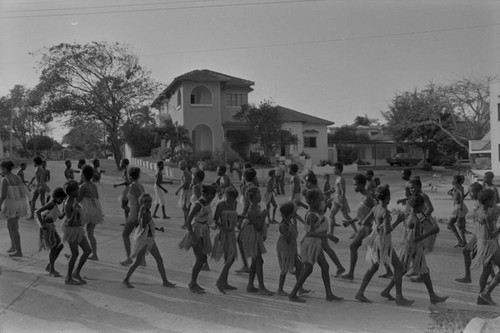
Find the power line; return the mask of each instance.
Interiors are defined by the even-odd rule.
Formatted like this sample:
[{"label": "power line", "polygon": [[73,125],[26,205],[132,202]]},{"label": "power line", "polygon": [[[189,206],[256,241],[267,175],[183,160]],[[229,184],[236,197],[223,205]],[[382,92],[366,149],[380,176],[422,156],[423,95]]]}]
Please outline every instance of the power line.
[{"label": "power line", "polygon": [[277,5],[301,3],[312,2],[322,2],[328,0],[281,0],[279,1],[270,1],[252,2],[244,3],[222,4],[204,5],[190,6],[168,7],[162,8],[140,9],[121,10],[109,11],[86,12],[78,13],[43,14],[35,15],[23,15],[5,16],[1,16],[0,19],[36,18],[46,17],[77,16],[95,15],[112,14],[116,14],[140,12],[146,12],[167,11],[191,9],[217,8],[232,7],[254,6],[267,5]]}]

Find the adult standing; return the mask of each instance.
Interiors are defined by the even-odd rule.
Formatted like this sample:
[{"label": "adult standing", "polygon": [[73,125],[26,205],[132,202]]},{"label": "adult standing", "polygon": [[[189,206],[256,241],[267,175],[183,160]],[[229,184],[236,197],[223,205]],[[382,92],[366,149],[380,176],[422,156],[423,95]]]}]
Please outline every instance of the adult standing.
[{"label": "adult standing", "polygon": [[7,221],[7,225],[11,242],[11,247],[8,251],[10,257],[22,257],[22,253],[18,222],[19,218],[27,215],[29,206],[26,189],[20,177],[12,173],[14,162],[10,161],[3,161],[0,165],[1,172],[4,176],[1,185],[1,193],[0,200],[1,214]]}]

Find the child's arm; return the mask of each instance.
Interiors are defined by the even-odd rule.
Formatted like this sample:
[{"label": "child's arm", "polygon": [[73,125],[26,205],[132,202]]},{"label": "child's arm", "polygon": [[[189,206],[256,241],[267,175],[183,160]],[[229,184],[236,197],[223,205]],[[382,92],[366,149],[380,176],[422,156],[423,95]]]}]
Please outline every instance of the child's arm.
[{"label": "child's arm", "polygon": [[186,219],[186,224],[188,231],[190,234],[193,240],[193,245],[198,243],[198,241],[199,240],[195,239],[194,231],[191,224],[192,221],[196,215],[201,209],[201,205],[200,203],[196,203],[189,214],[187,220]]},{"label": "child's arm", "polygon": [[0,208],[6,198],[7,194],[7,189],[8,183],[6,178],[5,177],[2,181],[2,184],[0,200]]},{"label": "child's arm", "polygon": [[42,227],[42,228],[45,227],[45,222],[43,221],[42,212],[49,210],[53,208],[55,204],[53,201],[50,201],[50,202],[40,208],[36,211],[36,213],[38,220]]},{"label": "child's arm", "polygon": [[156,180],[155,182],[156,186],[157,186],[166,193],[168,193],[168,190],[162,186],[163,182],[161,180],[161,176],[158,172],[156,176]]},{"label": "child's arm", "polygon": [[429,216],[433,213],[434,209],[434,208],[430,199],[427,195],[423,195],[425,202],[426,204],[428,204],[423,206],[428,208],[423,212],[425,214],[423,215]]},{"label": "child's arm", "polygon": [[186,179],[183,175],[181,179],[181,184],[175,192],[176,195],[178,195],[181,189],[183,189],[186,184]]},{"label": "child's arm", "polygon": [[222,202],[218,203],[220,204],[217,204],[213,218],[213,220],[216,226],[220,228],[222,227],[220,219],[221,219],[221,206]]},{"label": "child's arm", "polygon": [[81,185],[79,189],[77,198],[77,202],[81,202],[85,196],[86,192],[86,187],[85,185]]},{"label": "child's arm", "polygon": [[[397,218],[395,222],[391,225],[387,218],[384,222],[386,224],[386,228],[388,224],[389,225],[389,229],[386,229],[386,234],[388,234],[392,232],[398,225],[406,219],[406,215],[404,213],[400,213]],[[389,214],[389,212],[386,213]]]},{"label": "child's arm", "polygon": [[414,241],[416,242],[420,242],[421,241],[432,235],[437,234],[439,231],[439,227],[433,227],[430,231],[426,232],[428,233],[420,234],[421,224],[422,223],[420,219],[417,218],[416,220],[415,227],[415,237]]}]

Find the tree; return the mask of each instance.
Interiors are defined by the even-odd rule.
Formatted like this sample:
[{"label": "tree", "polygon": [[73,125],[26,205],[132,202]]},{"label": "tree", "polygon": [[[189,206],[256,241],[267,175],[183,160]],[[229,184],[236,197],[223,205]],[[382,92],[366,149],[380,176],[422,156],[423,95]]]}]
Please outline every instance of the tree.
[{"label": "tree", "polygon": [[143,127],[129,120],[123,127],[122,129],[125,142],[131,147],[132,151],[134,157],[138,157],[149,156],[153,148],[159,146],[158,136],[155,132],[155,128],[151,126]]},{"label": "tree", "polygon": [[367,115],[363,116],[365,117],[361,116],[356,116],[355,120],[354,121],[353,126],[369,126],[371,123],[371,121],[369,120]]},{"label": "tree", "polygon": [[279,138],[282,125],[277,106],[270,101],[263,101],[257,106],[252,104],[248,105],[243,105],[240,110],[233,117],[237,120],[245,122],[249,128],[250,139],[252,137],[252,143],[259,143],[264,151],[264,156],[268,158],[272,157],[275,154],[280,142],[276,139]]},{"label": "tree", "polygon": [[448,104],[440,89],[436,89],[435,85],[429,85],[427,88],[421,91],[406,92],[401,94],[397,94],[389,104],[389,111],[382,113],[387,121],[384,131],[385,130],[392,134],[395,140],[401,142],[407,142],[422,149],[427,153],[433,149],[441,142],[446,139],[452,139],[456,146],[456,150],[467,147],[467,142],[459,135],[453,121],[453,114],[451,109],[447,108]]},{"label": "tree", "polygon": [[54,145],[54,143],[53,139],[47,136],[41,135],[37,135],[30,139],[27,143],[27,148],[34,151],[34,155],[39,155],[37,154],[41,151],[52,149]]},{"label": "tree", "polygon": [[349,125],[344,125],[339,128],[332,134],[328,134],[328,143],[335,144],[345,142],[353,143],[354,142],[364,142],[369,141],[369,136],[365,133],[356,133],[356,127]]},{"label": "tree", "polygon": [[90,157],[92,152],[103,152],[106,148],[105,138],[106,134],[104,126],[97,122],[93,121],[89,121],[77,116],[73,116],[66,123],[70,128],[67,134],[64,135],[62,142],[68,145],[68,148],[72,148],[83,152],[85,157]]},{"label": "tree", "polygon": [[166,140],[170,156],[173,162],[177,162],[184,159],[188,159],[191,152],[191,141],[187,129],[177,123],[173,123],[172,119],[166,119],[163,126],[156,128],[155,131],[160,139]]},{"label": "tree", "polygon": [[32,156],[28,145],[28,141],[38,135],[44,133],[44,125],[49,123],[53,118],[49,115],[43,114],[40,110],[41,96],[37,90],[29,89],[21,85],[15,85],[8,96],[0,97],[0,134],[8,139],[10,130],[10,121],[12,116],[12,133],[15,138],[19,140],[25,156]]},{"label": "tree", "polygon": [[37,51],[41,58],[39,63],[41,70],[40,83],[37,88],[44,93],[45,113],[68,114],[72,116],[78,115],[87,121],[98,121],[103,125],[107,132],[117,167],[122,157],[121,148],[121,130],[126,121],[133,119],[145,111],[144,106],[149,105],[158,92],[160,87],[151,77],[151,73],[140,66],[138,57],[131,52],[129,48],[118,43],[96,42],[91,42],[84,45],[63,43]]}]

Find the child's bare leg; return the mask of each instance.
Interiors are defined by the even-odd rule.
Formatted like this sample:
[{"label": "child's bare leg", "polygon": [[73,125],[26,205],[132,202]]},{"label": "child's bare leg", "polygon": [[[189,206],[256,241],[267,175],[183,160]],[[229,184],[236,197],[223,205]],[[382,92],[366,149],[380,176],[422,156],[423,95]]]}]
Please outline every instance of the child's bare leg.
[{"label": "child's bare leg", "polygon": [[245,255],[242,241],[240,237],[238,237],[237,240],[238,247],[242,261],[243,265],[241,269],[236,270],[236,273],[248,273],[249,271],[249,267],[247,261],[246,255]]},{"label": "child's bare leg", "polygon": [[271,296],[275,293],[270,291],[265,287],[264,283],[263,264],[264,262],[261,254],[259,252],[259,254],[256,259],[256,274],[258,279],[259,289],[259,294],[267,296]]},{"label": "child's bare leg", "polygon": [[362,242],[362,241],[365,237],[367,233],[364,227],[356,236],[353,240],[350,245],[350,262],[349,271],[345,274],[341,276],[341,278],[349,280],[353,280],[355,267],[358,259],[358,250],[360,246],[361,248]]},{"label": "child's bare leg", "polygon": [[163,286],[168,287],[173,287],[176,285],[175,284],[168,281],[162,257],[156,244],[157,243],[154,243],[150,251],[151,254],[155,260],[156,261],[158,270],[161,276],[163,282]]},{"label": "child's bare leg", "polygon": [[129,269],[124,280],[122,282],[126,287],[130,288],[134,288],[134,287],[129,281],[130,278],[133,273],[140,264],[143,258],[146,254],[147,248],[147,246],[144,246],[144,247],[139,253],[136,258],[134,262]]},{"label": "child's bare leg", "polygon": [[91,248],[87,238],[84,237],[80,243],[79,244],[80,248],[82,248],[83,252],[80,258],[79,262],[75,271],[73,274],[73,278],[77,279],[80,283],[85,284],[86,284],[86,282],[81,276],[81,270],[91,253]]},{"label": "child's bare leg", "polygon": [[456,237],[458,242],[455,246],[456,247],[462,247],[466,245],[465,243],[465,239],[462,239],[457,230],[455,225],[457,221],[457,218],[455,217],[451,217],[448,223],[448,227],[447,227],[455,236]]},{"label": "child's bare leg", "polygon": [[337,267],[337,271],[335,275],[338,276],[344,273],[345,269],[338,258],[338,257],[333,249],[331,248],[327,238],[322,238],[321,241],[321,245],[323,250],[330,258],[336,266]]},{"label": "child's bare leg", "polygon": [[204,293],[205,290],[198,285],[197,283],[197,279],[201,270],[207,259],[207,255],[202,252],[203,247],[202,242],[201,240],[198,245],[193,247],[193,251],[196,257],[196,260],[192,270],[192,274],[191,281],[189,284],[189,288],[192,292],[199,293]]},{"label": "child's bare leg", "polygon": [[462,218],[459,218],[458,222],[460,235],[464,242],[465,243],[466,243],[465,228],[466,221],[464,217],[460,217]]},{"label": "child's bare leg", "polygon": [[379,263],[374,263],[367,271],[364,276],[359,290],[358,291],[355,296],[356,299],[362,302],[371,303],[371,301],[364,296],[364,292],[366,289],[374,274],[375,274],[379,267]]},{"label": "child's bare leg", "polygon": [[65,284],[74,285],[78,285],[81,283],[75,280],[74,280],[72,276],[75,264],[79,254],[78,247],[78,243],[74,242],[70,242],[69,245],[71,253],[71,256],[68,262],[68,268],[66,277],[65,282]]},{"label": "child's bare leg", "polygon": [[336,226],[340,226],[336,223],[335,217],[339,210],[340,210],[340,206],[337,204],[333,204],[333,206],[331,210],[329,225],[328,233],[332,235],[333,235],[334,231],[334,229]]},{"label": "child's bare leg", "polygon": [[280,296],[289,296],[289,294],[284,291],[283,286],[284,288],[284,284],[286,277],[286,272],[280,274],[279,280],[279,284],[278,289],[276,294]]},{"label": "child's bare leg", "polygon": [[433,304],[445,302],[446,301],[448,297],[443,297],[439,296],[435,293],[429,273],[426,273],[422,275],[422,276],[430,298],[430,302]]},{"label": "child's bare leg", "polygon": [[329,301],[334,301],[332,300],[339,301],[343,299],[343,298],[335,295],[332,293],[329,272],[329,265],[323,253],[321,253],[318,257],[318,263],[321,269],[321,273],[323,282],[325,287],[326,296],[326,300]]},{"label": "child's bare leg", "polygon": [[403,297],[402,290],[402,285],[403,267],[397,255],[393,249],[392,252],[392,264],[394,268],[394,277],[393,277],[396,289],[396,304],[404,306],[408,306],[412,304],[413,304],[414,300],[408,300]]},{"label": "child's bare leg", "polygon": [[96,225],[92,223],[88,223],[86,229],[87,227],[87,234],[90,244],[92,251],[92,255],[88,258],[91,260],[98,260],[97,251],[97,242],[95,237],[94,234],[95,227]]},{"label": "child's bare leg", "polygon": [[126,253],[127,259],[124,261],[120,263],[124,266],[126,266],[132,264],[132,259],[130,258],[131,248],[130,235],[134,229],[136,225],[134,222],[126,222],[122,232],[122,237]]},{"label": "child's bare leg", "polygon": [[18,218],[11,218],[7,220],[7,227],[9,231],[12,235],[12,239],[13,245],[15,251],[9,254],[11,256],[22,256],[21,241],[19,230],[19,227]]},{"label": "child's bare leg", "polygon": [[256,260],[257,262],[256,258],[252,258],[251,261],[251,263],[249,271],[249,276],[247,288],[247,292],[256,292],[260,291],[254,286],[254,280],[256,272],[256,264],[257,266]]},{"label": "child's bare leg", "polygon": [[274,197],[273,197],[271,201],[271,203],[273,206],[272,221],[271,219],[272,223],[276,223],[276,221],[275,217],[276,219],[277,204]]},{"label": "child's bare leg", "polygon": [[462,283],[471,283],[471,272],[470,268],[471,264],[471,251],[467,249],[467,247],[466,246],[463,250],[464,263],[465,269],[465,277],[455,279],[455,281]]},{"label": "child's bare leg", "polygon": [[228,273],[230,268],[234,262],[235,261],[234,257],[233,259],[229,261],[228,261],[226,257],[225,263],[218,279],[216,283],[216,285],[218,289],[221,293],[225,294],[225,289],[232,290],[236,289],[236,287],[230,286],[228,283]]},{"label": "child's bare leg", "polygon": [[289,296],[290,301],[301,302],[305,302],[305,300],[297,296],[298,291],[302,288],[304,283],[313,270],[313,265],[310,263],[305,262],[304,269],[303,268],[302,274],[298,280],[297,281]]}]

